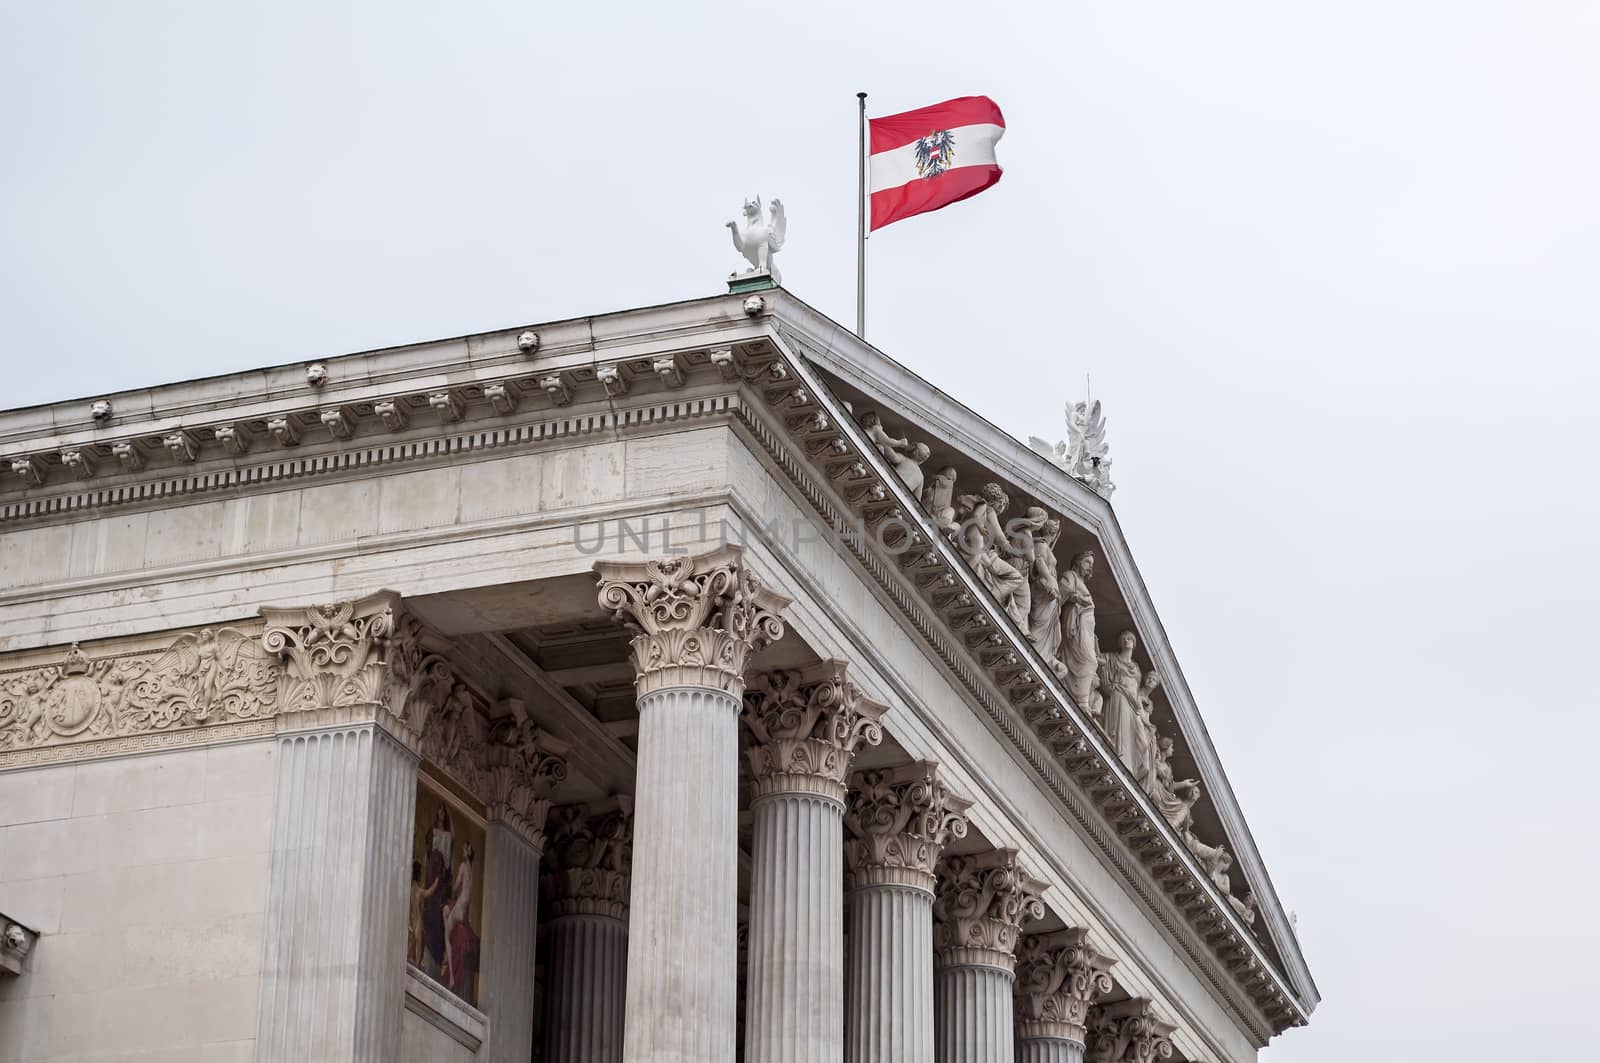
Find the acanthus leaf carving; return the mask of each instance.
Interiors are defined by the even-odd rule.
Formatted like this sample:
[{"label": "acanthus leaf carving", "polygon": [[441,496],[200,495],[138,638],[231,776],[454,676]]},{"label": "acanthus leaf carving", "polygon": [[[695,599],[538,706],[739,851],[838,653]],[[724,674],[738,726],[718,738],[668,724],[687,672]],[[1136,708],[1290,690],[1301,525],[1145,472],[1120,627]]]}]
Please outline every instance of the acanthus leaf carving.
[{"label": "acanthus leaf carving", "polygon": [[0,751],[127,736],[270,717],[276,709],[280,669],[276,660],[262,650],[252,635],[233,627],[205,628],[179,635],[166,648],[145,653],[94,657],[74,643],[58,664],[0,674]]},{"label": "acanthus leaf carving", "polygon": [[745,694],[742,720],[755,741],[746,753],[755,779],[757,796],[780,792],[806,792],[844,801],[845,781],[851,759],[860,746],[880,744],[883,734],[879,719],[887,707],[867,699],[849,678],[845,661],[827,660],[803,670],[778,669],[759,675]]},{"label": "acanthus leaf carving", "polygon": [[965,836],[968,826],[965,813],[972,803],[954,794],[940,776],[935,763],[923,761],[888,769],[860,771],[851,776],[844,822],[848,835],[844,851],[853,889],[871,885],[912,885],[933,893],[938,860],[951,839]]},{"label": "acanthus leaf carving", "polygon": [[602,802],[562,806],[550,812],[546,857],[553,870],[541,878],[541,892],[550,905],[549,916],[596,914],[626,919],[631,885],[633,807],[632,796],[616,795]]},{"label": "acanthus leaf carving", "polygon": [[487,737],[481,748],[480,783],[491,820],[502,822],[521,835],[535,848],[543,852],[546,847],[546,821],[551,805],[548,794],[567,777],[567,743],[537,727],[527,716],[520,702],[509,702],[512,713],[490,721]]},{"label": "acanthus leaf carving", "polygon": [[1096,1005],[1090,1011],[1088,1050],[1085,1058],[1093,1063],[1147,1063],[1170,1058],[1174,1051],[1170,1038],[1177,1026],[1158,1017],[1152,1002],[1146,998],[1134,998],[1117,1003]]},{"label": "acanthus leaf carving", "polygon": [[710,686],[738,697],[743,694],[745,669],[750,656],[784,635],[781,613],[790,600],[765,587],[759,577],[744,564],[739,547],[725,546],[707,554],[637,562],[596,562],[599,579],[599,603],[635,635],[630,644],[639,694],[671,685]]},{"label": "acanthus leaf carving", "polygon": [[1044,917],[1044,907],[1040,896],[1046,884],[1028,874],[1022,866],[1016,850],[1000,849],[972,855],[946,857],[940,867],[934,909],[934,941],[937,959],[945,965],[987,965],[1012,969],[1018,937],[1025,922]]},{"label": "acanthus leaf carving", "polygon": [[1117,961],[1095,949],[1089,942],[1086,928],[1070,928],[1052,933],[1023,935],[1017,951],[1015,993],[1017,1037],[1022,1038],[1054,1037],[1085,1043],[1089,1009],[1097,997],[1111,992],[1113,985],[1109,970]]}]

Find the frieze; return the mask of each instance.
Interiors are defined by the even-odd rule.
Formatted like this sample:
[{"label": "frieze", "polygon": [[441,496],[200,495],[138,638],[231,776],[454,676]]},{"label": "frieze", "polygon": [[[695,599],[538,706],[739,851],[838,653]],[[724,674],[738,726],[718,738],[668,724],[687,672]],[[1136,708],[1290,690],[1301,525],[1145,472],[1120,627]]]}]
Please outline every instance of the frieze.
[{"label": "frieze", "polygon": [[255,630],[225,626],[180,634],[165,646],[151,650],[93,655],[74,643],[56,663],[0,671],[0,766],[25,759],[6,754],[267,719],[276,714],[282,667],[260,644]]}]

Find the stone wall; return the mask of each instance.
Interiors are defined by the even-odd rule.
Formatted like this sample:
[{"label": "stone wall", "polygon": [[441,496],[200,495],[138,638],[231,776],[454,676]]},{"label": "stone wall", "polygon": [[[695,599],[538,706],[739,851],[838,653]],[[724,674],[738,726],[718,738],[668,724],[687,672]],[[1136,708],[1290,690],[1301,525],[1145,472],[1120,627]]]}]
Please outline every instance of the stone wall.
[{"label": "stone wall", "polygon": [[41,932],[25,975],[0,981],[0,1061],[64,1059],[92,1055],[191,1063],[253,1059],[275,774],[273,741],[259,741],[39,767],[0,773],[0,911]]}]

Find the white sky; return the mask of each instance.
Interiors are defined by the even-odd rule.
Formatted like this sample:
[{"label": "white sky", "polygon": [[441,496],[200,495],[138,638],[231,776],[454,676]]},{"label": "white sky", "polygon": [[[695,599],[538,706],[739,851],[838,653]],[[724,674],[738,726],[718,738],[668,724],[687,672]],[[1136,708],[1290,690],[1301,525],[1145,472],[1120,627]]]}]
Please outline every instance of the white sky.
[{"label": "white sky", "polygon": [[1600,7],[1589,3],[1522,2],[905,3],[774,5],[339,4],[83,3],[0,0],[0,314],[5,351],[0,405],[11,406],[717,292],[738,260],[721,225],[750,193],[784,198],[791,227],[781,262],[789,288],[843,322],[853,319],[855,90],[878,115],[977,92],[995,97],[1008,118],[1001,185],[964,205],[888,228],[872,241],[871,339],[1014,434],[1062,435],[1060,408],[1090,374],[1110,417],[1119,514],[1284,901],[1292,909],[1325,1001],[1310,1027],[1276,1040],[1266,1061],[1578,1059],[1592,1051],[1596,993],[1595,698],[1581,674],[1595,639],[1600,267]]}]

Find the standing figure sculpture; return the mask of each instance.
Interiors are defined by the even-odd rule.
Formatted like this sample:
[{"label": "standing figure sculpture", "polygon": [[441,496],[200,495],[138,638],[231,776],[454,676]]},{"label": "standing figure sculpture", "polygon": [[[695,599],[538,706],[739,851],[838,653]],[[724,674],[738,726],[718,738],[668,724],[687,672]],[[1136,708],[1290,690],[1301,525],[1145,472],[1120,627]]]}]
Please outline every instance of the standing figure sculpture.
[{"label": "standing figure sculpture", "polygon": [[1150,781],[1155,776],[1160,736],[1153,722],[1153,707],[1152,695],[1162,678],[1154,668],[1144,674],[1140,687],[1133,739],[1133,761],[1130,766],[1141,786],[1148,790]]},{"label": "standing figure sculpture", "polygon": [[769,272],[774,283],[781,284],[781,276],[772,257],[783,247],[786,233],[786,221],[782,202],[774,197],[769,208],[770,220],[764,223],[762,217],[762,205],[759,196],[754,200],[745,200],[743,208],[744,222],[730,221],[725,224],[731,230],[734,246],[750,263],[752,268],[746,273]]},{"label": "standing figure sculpture", "polygon": [[1037,536],[1049,519],[1047,511],[1037,505],[1026,508],[1023,516],[1007,522],[1005,526],[1006,540],[1010,552],[1016,559],[1014,564],[1023,578],[1013,597],[1009,611],[1024,633],[1031,633],[1033,568],[1038,552]]},{"label": "standing figure sculpture", "polygon": [[1040,655],[1063,683],[1067,681],[1066,668],[1059,655],[1062,641],[1062,592],[1055,551],[1061,528],[1060,519],[1048,518],[1035,541],[1034,557],[1030,567],[1031,595],[1031,610],[1027,635]]},{"label": "standing figure sculpture", "polygon": [[957,474],[953,467],[946,466],[935,473],[925,483],[921,497],[922,502],[940,531],[953,537],[959,532],[959,526],[956,519],[956,507],[953,495]]},{"label": "standing figure sculpture", "polygon": [[1102,724],[1120,759],[1131,769],[1136,770],[1135,751],[1142,677],[1140,666],[1132,659],[1138,637],[1131,631],[1124,631],[1118,638],[1118,648],[1115,653],[1106,655],[1101,660],[1101,693],[1104,700]]},{"label": "standing figure sculpture", "polygon": [[1073,557],[1067,569],[1061,573],[1059,583],[1063,613],[1061,624],[1062,638],[1061,655],[1066,673],[1065,681],[1070,694],[1081,709],[1097,720],[1102,719],[1102,702],[1098,687],[1099,650],[1096,631],[1095,604],[1088,587],[1095,563],[1095,555],[1088,550]]}]

